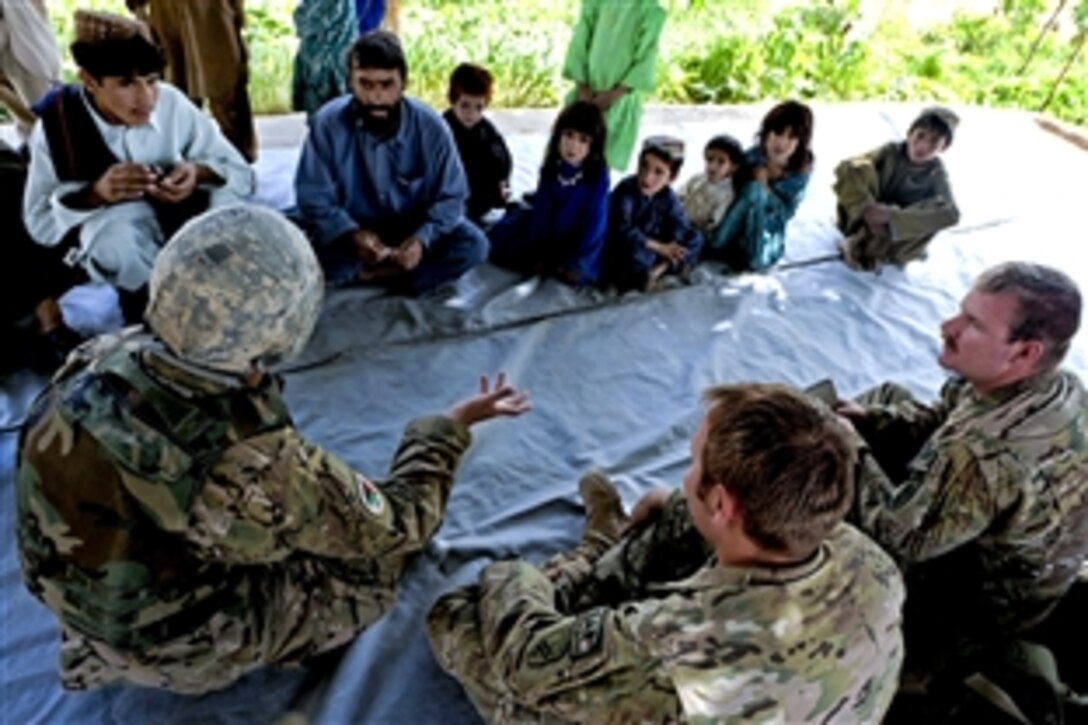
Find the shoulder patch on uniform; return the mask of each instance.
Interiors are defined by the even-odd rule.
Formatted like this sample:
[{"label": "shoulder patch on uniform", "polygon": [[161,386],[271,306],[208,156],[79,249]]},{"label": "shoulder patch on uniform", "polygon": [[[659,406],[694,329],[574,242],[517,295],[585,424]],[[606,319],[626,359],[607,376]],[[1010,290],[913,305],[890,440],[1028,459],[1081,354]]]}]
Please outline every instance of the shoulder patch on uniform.
[{"label": "shoulder patch on uniform", "polygon": [[598,607],[594,609],[579,615],[570,631],[569,651],[572,659],[577,659],[595,654],[602,648],[604,637],[604,628],[609,610],[605,607]]},{"label": "shoulder patch on uniform", "polygon": [[384,511],[385,503],[384,497],[378,489],[378,487],[363,475],[356,473],[356,478],[361,499],[364,505],[369,512],[375,515],[379,515]]},{"label": "shoulder patch on uniform", "polygon": [[527,664],[532,667],[544,667],[561,659],[567,655],[572,637],[565,631],[559,629],[538,640],[527,654],[526,659]]}]

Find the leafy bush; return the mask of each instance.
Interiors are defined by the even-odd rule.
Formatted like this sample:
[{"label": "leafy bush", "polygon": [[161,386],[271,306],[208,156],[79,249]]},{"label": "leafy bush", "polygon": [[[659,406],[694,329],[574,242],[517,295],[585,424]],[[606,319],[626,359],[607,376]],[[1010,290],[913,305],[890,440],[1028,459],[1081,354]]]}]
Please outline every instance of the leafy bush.
[{"label": "leafy bush", "polygon": [[[1088,123],[1088,61],[1081,51],[1088,26],[1088,0],[1080,0],[1060,18],[1057,28],[1042,29],[1058,0],[1002,0],[991,14],[956,13],[952,19],[920,31],[905,21],[905,3],[885,3],[877,18],[862,13],[861,0],[801,0],[771,9],[765,0],[663,0],[668,10],[653,101],[679,103],[739,103],[791,96],[828,101],[864,99],[938,100],[1035,109],[1045,106],[1057,116],[1076,123]],[[562,62],[578,7],[576,0],[401,0],[401,25],[411,70],[411,92],[443,108],[447,76],[457,63],[467,59],[487,65],[496,77],[496,106],[555,106],[570,88],[561,78]],[[297,46],[291,15],[298,0],[247,0],[247,38],[251,60],[251,95],[257,112],[274,113],[288,110],[293,56]],[[71,41],[71,13],[80,5],[124,13],[124,0],[55,0],[48,4],[63,48]]]}]

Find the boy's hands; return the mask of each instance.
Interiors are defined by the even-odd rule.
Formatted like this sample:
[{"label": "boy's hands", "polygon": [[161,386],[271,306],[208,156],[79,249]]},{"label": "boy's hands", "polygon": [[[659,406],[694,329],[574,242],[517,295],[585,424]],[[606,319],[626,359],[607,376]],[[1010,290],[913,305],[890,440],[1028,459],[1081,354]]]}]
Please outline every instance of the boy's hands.
[{"label": "boy's hands", "polygon": [[423,253],[423,244],[415,237],[409,237],[394,250],[390,256],[393,262],[406,271],[414,270],[419,264],[422,259]]},{"label": "boy's hands", "polygon": [[577,99],[594,104],[603,112],[607,112],[613,105],[630,91],[628,87],[621,85],[617,85],[610,89],[601,91],[594,91],[587,83],[579,83],[577,89]]},{"label": "boy's hands", "polygon": [[873,234],[879,236],[886,236],[891,218],[891,208],[886,205],[878,203],[870,203],[865,207],[864,214],[865,222]]},{"label": "boy's hands", "polygon": [[148,194],[157,200],[169,203],[178,203],[191,196],[198,183],[198,170],[196,165],[190,162],[182,162],[174,166],[170,172],[163,177],[149,190]]},{"label": "boy's hands", "polygon": [[530,410],[532,406],[527,392],[518,390],[507,383],[505,373],[501,372],[497,375],[493,389],[486,374],[480,378],[480,393],[455,404],[449,411],[448,417],[466,427],[470,427],[476,423],[500,416],[516,417]]},{"label": "boy's hands", "polygon": [[647,244],[648,249],[671,264],[678,264],[683,262],[688,250],[678,243],[674,241],[666,243],[662,243],[651,239]]},{"label": "boy's hands", "polygon": [[621,85],[617,85],[611,89],[597,93],[593,101],[603,112],[607,112],[611,107],[627,93],[629,89],[625,86]]},{"label": "boy's hands", "polygon": [[90,188],[91,199],[101,205],[105,205],[140,199],[155,188],[156,176],[153,170],[144,164],[126,163],[118,163],[110,166],[106,171]]}]

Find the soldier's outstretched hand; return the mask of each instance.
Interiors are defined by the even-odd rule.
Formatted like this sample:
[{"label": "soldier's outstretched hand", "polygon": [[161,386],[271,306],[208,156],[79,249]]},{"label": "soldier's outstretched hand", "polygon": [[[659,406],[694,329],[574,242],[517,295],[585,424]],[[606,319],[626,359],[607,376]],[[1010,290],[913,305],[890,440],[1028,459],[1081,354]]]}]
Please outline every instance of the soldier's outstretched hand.
[{"label": "soldier's outstretched hand", "polygon": [[496,377],[493,388],[487,375],[480,377],[480,393],[455,404],[448,414],[451,419],[468,427],[476,423],[500,416],[518,416],[531,409],[528,393],[517,389],[507,383],[505,373],[500,372]]}]

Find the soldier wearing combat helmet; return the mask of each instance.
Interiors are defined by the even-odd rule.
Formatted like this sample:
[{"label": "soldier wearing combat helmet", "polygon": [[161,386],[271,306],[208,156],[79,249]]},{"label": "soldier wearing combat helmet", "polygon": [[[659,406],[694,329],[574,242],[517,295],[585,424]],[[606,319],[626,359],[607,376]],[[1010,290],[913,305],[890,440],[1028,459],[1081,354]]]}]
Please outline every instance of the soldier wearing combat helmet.
[{"label": "soldier wearing combat helmet", "polygon": [[529,408],[526,397],[501,379],[441,415],[410,423],[384,483],[375,484],[297,433],[280,393],[280,384],[266,366],[296,354],[309,338],[319,312],[323,281],[318,264],[304,236],[274,211],[239,204],[212,211],[184,226],[159,255],[150,278],[149,332],[138,328],[92,341],[75,352],[34,404],[20,438],[16,482],[19,549],[26,587],[57,615],[62,634],[60,676],[65,687],[83,689],[120,681],[196,694],[225,686],[252,669],[271,663],[295,663],[348,641],[389,609],[406,562],[439,527],[458,461],[470,442],[469,425],[495,416],[520,414]]}]

